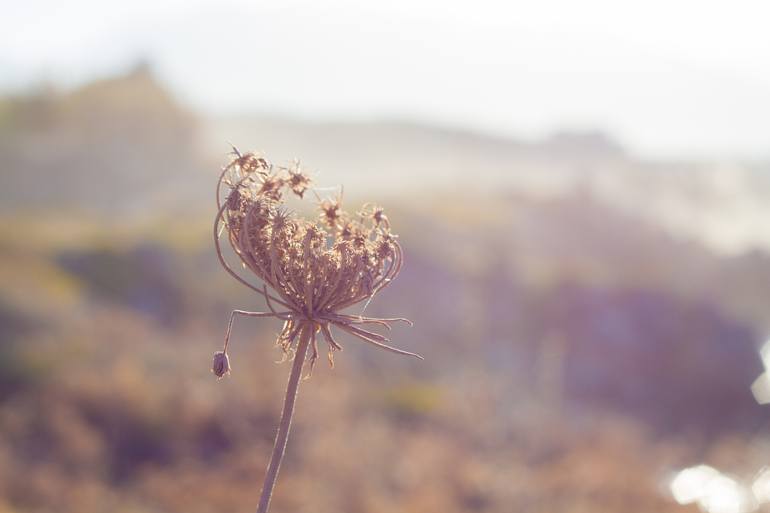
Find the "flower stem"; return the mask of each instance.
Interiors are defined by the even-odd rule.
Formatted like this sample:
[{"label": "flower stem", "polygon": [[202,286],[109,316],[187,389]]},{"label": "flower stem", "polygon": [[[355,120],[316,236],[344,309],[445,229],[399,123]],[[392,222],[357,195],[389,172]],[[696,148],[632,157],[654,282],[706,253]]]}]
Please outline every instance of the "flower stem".
[{"label": "flower stem", "polygon": [[313,325],[307,324],[301,331],[300,338],[294,358],[281,416],[279,427],[270,461],[267,470],[258,508],[256,513],[267,513],[280,466],[283,459],[288,439],[297,394],[307,350],[312,333]]}]

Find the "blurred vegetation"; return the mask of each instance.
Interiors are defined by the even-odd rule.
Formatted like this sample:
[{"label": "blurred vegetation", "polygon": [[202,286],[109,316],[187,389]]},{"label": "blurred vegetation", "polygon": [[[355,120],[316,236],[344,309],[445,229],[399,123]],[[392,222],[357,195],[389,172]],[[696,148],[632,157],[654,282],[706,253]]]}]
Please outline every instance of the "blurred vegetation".
[{"label": "blurred vegetation", "polygon": [[[416,327],[394,329],[394,341],[427,355],[423,364],[363,349],[349,339],[334,371],[321,367],[302,389],[293,439],[274,501],[274,512],[506,512],[687,511],[666,496],[665,481],[672,470],[701,460],[744,476],[754,473],[770,455],[765,432],[770,415],[755,403],[748,387],[763,368],[756,351],[768,322],[770,256],[761,250],[736,256],[719,255],[697,241],[674,237],[649,220],[623,212],[582,189],[545,198],[506,188],[495,195],[457,197],[457,191],[381,198],[407,251],[407,264],[399,280],[370,305],[372,313],[409,316]],[[209,372],[210,354],[219,348],[229,309],[264,307],[219,269],[210,239],[216,159],[197,153],[198,121],[178,108],[143,67],[125,77],[106,80],[67,94],[48,92],[0,101],[0,196],[0,512],[234,513],[254,505],[272,441],[288,369],[273,344],[279,327],[270,321],[240,320],[232,336],[233,378],[217,382]]]}]

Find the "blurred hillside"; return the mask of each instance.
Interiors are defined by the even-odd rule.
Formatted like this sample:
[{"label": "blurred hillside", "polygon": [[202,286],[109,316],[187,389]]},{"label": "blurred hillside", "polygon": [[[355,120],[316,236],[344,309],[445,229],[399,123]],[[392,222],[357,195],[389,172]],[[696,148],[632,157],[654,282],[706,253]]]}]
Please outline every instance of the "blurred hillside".
[{"label": "blurred hillside", "polygon": [[139,66],[127,76],[102,80],[71,92],[63,93],[45,89],[27,96],[0,99],[0,204],[6,213],[16,208],[46,210],[71,209],[115,215],[138,215],[148,210],[177,209],[183,206],[183,201],[199,201],[206,197],[201,191],[207,184],[198,143],[198,122],[193,115],[181,109],[155,81],[146,66]]},{"label": "blurred hillside", "polygon": [[458,186],[486,195],[508,188],[537,198],[565,195],[577,189],[590,192],[616,209],[651,222],[681,238],[695,239],[721,252],[740,253],[753,248],[770,249],[770,234],[764,220],[770,217],[770,162],[668,162],[643,160],[628,154],[608,135],[598,132],[561,132],[540,141],[516,141],[479,134],[399,122],[317,123],[266,116],[201,118],[181,108],[155,80],[146,66],[140,65],[127,76],[106,79],[63,94],[46,88],[26,96],[0,99],[0,207],[48,208],[69,207],[124,215],[160,209],[175,210],[209,198],[201,192],[210,182],[210,168],[220,165],[229,141],[240,147],[264,151],[280,162],[301,156],[317,174],[319,184],[343,184],[359,194],[410,196],[436,191],[450,192]]},{"label": "blurred hillside", "polygon": [[221,152],[222,140],[233,140],[246,147],[262,150],[278,159],[286,160],[300,156],[316,170],[322,183],[344,183],[352,190],[372,190],[399,197],[432,194],[437,190],[451,193],[459,189],[485,195],[497,195],[506,188],[534,198],[562,197],[576,190],[589,192],[616,211],[631,214],[681,238],[697,240],[720,252],[739,253],[754,248],[770,251],[770,234],[765,221],[770,218],[770,162],[740,162],[650,161],[627,154],[610,136],[597,132],[562,132],[540,141],[516,141],[478,134],[398,122],[344,123],[313,123],[258,116],[216,118],[203,126],[210,153]]},{"label": "blurred hillside", "polygon": [[0,512],[169,512],[240,511],[254,502],[273,435],[287,370],[273,344],[278,325],[244,319],[233,334],[233,378],[216,383],[208,369],[211,352],[219,349],[229,309],[264,307],[220,269],[212,248],[213,186],[229,140],[244,149],[262,149],[277,162],[300,155],[320,186],[345,184],[345,201],[382,200],[406,250],[406,267],[397,281],[371,304],[369,312],[408,316],[416,327],[393,330],[395,343],[426,355],[426,363],[415,363],[348,343],[334,370],[319,369],[300,396],[299,417],[276,498],[275,511],[363,512],[688,511],[667,496],[665,481],[674,469],[704,461],[748,480],[770,457],[766,433],[770,414],[753,399],[749,386],[764,369],[758,351],[770,328],[770,234],[761,229],[770,196],[770,174],[763,165],[646,162],[629,155],[602,134],[560,134],[542,142],[515,142],[400,123],[314,124],[264,118],[204,119],[181,109],[143,67],[124,77],[107,79],[67,93],[48,91],[0,102]]}]

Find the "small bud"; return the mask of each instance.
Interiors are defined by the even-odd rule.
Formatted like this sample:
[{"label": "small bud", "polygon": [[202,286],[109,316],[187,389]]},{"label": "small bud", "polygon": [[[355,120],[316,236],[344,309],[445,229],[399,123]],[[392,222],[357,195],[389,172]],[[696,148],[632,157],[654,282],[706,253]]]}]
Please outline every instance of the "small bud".
[{"label": "small bud", "polygon": [[212,372],[220,379],[226,375],[230,373],[229,357],[224,351],[218,351],[214,353]]}]

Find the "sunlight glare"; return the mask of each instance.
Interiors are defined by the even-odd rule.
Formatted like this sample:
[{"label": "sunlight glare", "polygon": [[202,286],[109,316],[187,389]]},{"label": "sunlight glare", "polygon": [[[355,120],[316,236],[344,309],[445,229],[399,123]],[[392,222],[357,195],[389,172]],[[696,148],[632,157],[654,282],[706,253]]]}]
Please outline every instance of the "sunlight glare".
[{"label": "sunlight glare", "polygon": [[752,485],[752,491],[756,500],[760,503],[766,503],[770,502],[770,468],[765,467],[759,472]]},{"label": "sunlight glare", "polygon": [[747,513],[757,509],[757,501],[750,490],[734,479],[721,473],[716,469],[707,465],[699,465],[684,469],[677,473],[670,483],[670,488],[673,498],[680,504],[686,504],[697,503],[701,509],[709,513]]}]

